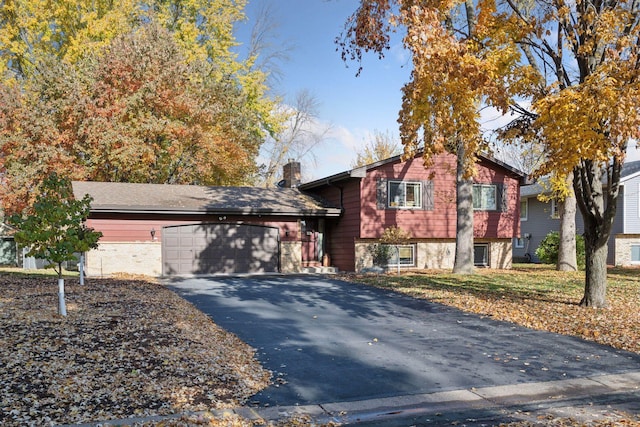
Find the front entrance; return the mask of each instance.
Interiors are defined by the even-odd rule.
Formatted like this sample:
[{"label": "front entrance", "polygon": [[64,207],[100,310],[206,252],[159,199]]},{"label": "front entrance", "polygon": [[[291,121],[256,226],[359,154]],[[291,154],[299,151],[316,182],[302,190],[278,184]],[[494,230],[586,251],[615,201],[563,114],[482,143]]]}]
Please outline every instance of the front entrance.
[{"label": "front entrance", "polygon": [[302,259],[303,267],[313,266],[317,266],[321,265],[324,254],[324,220],[310,220],[309,219],[300,221],[301,227]]}]

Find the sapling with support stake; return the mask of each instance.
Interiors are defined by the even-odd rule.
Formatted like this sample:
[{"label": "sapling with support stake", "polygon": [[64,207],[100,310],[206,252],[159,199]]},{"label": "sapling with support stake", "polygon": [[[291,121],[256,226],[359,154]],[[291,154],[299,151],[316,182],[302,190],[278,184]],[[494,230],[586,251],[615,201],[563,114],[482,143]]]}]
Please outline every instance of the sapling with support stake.
[{"label": "sapling with support stake", "polygon": [[83,253],[97,246],[102,233],[86,226],[85,222],[90,212],[91,196],[85,195],[80,201],[74,198],[70,180],[52,173],[43,182],[33,205],[27,208],[20,214],[15,214],[10,217],[10,221],[18,230],[14,236],[17,243],[28,249],[27,255],[46,260],[46,268],[53,268],[58,275],[58,313],[63,316],[67,315],[65,300],[65,294],[63,272],[63,265],[68,261],[77,260],[76,253]]}]

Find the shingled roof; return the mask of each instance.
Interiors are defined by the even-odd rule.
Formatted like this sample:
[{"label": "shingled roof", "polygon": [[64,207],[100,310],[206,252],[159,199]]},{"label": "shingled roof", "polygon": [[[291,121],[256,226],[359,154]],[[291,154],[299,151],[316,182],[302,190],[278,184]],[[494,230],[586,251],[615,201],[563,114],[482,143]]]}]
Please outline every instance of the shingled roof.
[{"label": "shingled roof", "polygon": [[91,204],[92,212],[111,213],[152,213],[175,214],[216,214],[310,216],[340,216],[341,210],[328,204],[324,201],[302,192],[295,188],[276,188],[270,189],[254,187],[226,187],[183,185],[99,182],[88,182],[74,181],[72,185],[75,198],[81,198],[88,194],[94,199]]}]

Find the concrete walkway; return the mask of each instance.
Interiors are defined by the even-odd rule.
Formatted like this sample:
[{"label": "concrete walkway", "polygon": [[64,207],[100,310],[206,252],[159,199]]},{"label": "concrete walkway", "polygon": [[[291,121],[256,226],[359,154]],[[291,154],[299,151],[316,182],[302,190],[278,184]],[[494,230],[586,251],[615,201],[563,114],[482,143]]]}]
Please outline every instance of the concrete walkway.
[{"label": "concrete walkway", "polygon": [[320,418],[380,425],[404,425],[395,423],[410,420],[414,426],[424,421],[450,423],[449,417],[490,420],[502,417],[508,420],[512,413],[544,408],[597,408],[599,404],[640,414],[640,356],[570,337],[536,331],[458,311],[452,308],[378,289],[318,276],[255,276],[241,277],[175,279],[167,284],[224,328],[254,347],[262,364],[274,374],[274,384],[253,398],[249,407],[237,409],[242,416],[272,418],[301,411]]}]

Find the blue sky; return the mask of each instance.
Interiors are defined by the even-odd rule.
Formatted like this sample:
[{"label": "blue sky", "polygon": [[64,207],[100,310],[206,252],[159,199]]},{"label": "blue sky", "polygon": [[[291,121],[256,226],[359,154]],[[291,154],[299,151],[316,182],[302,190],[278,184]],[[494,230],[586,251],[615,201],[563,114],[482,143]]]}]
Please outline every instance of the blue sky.
[{"label": "blue sky", "polygon": [[[360,0],[248,0],[246,11],[249,20],[237,28],[236,37],[239,42],[245,41],[259,11],[267,3],[278,26],[276,33],[280,43],[293,47],[288,53],[289,59],[281,64],[282,78],[276,90],[291,101],[300,90],[308,90],[320,103],[319,119],[322,125],[332,125],[331,132],[321,145],[314,150],[315,162],[310,158],[301,159],[303,166],[303,181],[309,181],[351,169],[351,164],[357,153],[371,138],[374,131],[389,133],[399,140],[397,118],[401,103],[401,88],[409,79],[411,68],[410,56],[402,49],[400,36],[396,36],[391,49],[381,61],[374,53],[365,54],[362,73],[356,78],[358,63],[344,63],[334,41],[344,27],[346,20],[357,8]],[[485,110],[482,114],[482,122],[485,129],[505,124],[507,120],[495,112]],[[628,152],[628,160],[640,160],[640,152],[631,146]]]},{"label": "blue sky", "polygon": [[241,43],[250,29],[260,8],[266,3],[270,4],[272,13],[279,26],[277,30],[278,38],[283,44],[293,46],[288,54],[289,59],[280,65],[283,74],[277,90],[291,100],[300,90],[308,90],[320,103],[319,119],[325,124],[331,124],[332,129],[325,141],[315,149],[316,163],[311,163],[309,159],[302,159],[306,169],[304,180],[319,178],[350,169],[358,149],[364,145],[374,131],[388,132],[397,137],[398,133],[397,115],[401,105],[401,87],[409,80],[410,61],[398,42],[382,61],[375,54],[365,56],[363,72],[356,78],[358,63],[344,63],[334,41],[341,31],[347,18],[357,8],[358,0],[250,0],[245,11],[249,19],[247,23],[239,27],[236,36]]}]

